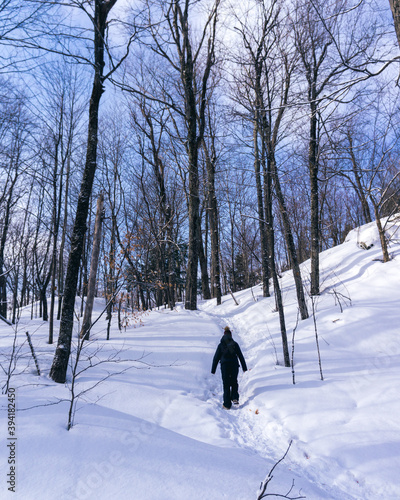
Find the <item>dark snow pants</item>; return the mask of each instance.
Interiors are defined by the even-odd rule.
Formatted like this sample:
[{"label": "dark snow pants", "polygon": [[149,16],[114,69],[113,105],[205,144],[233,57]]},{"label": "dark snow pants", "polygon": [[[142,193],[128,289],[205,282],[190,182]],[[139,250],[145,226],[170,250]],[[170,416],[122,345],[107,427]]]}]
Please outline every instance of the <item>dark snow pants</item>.
[{"label": "dark snow pants", "polygon": [[228,362],[221,364],[221,370],[223,385],[223,389],[224,393],[223,398],[223,403],[226,408],[231,408],[232,402],[234,400],[239,400],[238,388],[238,384],[237,380],[239,367],[236,361],[232,363]]}]

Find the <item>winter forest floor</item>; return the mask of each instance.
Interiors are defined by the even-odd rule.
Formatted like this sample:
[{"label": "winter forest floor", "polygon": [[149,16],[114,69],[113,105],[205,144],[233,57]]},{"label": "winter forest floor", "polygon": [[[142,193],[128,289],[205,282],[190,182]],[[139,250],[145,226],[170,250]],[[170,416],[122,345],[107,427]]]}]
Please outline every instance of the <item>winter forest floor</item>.
[{"label": "winter forest floor", "polygon": [[[66,430],[71,394],[71,379],[64,387],[47,378],[55,348],[47,344],[48,325],[30,318],[29,311],[21,319],[15,337],[13,328],[0,323],[0,363],[7,372],[14,338],[17,346],[8,395],[1,395],[0,432],[0,498],[24,500],[107,500],[112,498],[143,500],[255,500],[260,483],[293,442],[286,457],[275,470],[266,493],[285,495],[295,483],[289,496],[318,500],[400,500],[400,400],[399,396],[400,374],[399,316],[400,306],[400,243],[391,242],[392,261],[383,265],[376,231],[373,223],[351,233],[344,244],[321,254],[322,293],[315,301],[317,331],[321,356],[323,380],[319,368],[313,317],[298,323],[293,281],[288,271],[281,278],[290,348],[295,329],[294,367],[295,385],[291,368],[283,368],[279,324],[273,298],[262,298],[261,286],[234,294],[239,306],[227,295],[218,308],[213,300],[200,302],[198,311],[191,312],[178,305],[174,311],[163,309],[143,314],[140,321],[120,333],[114,321],[110,340],[106,342],[106,322],[102,318],[96,325],[81,357],[75,390],[78,397],[72,430]],[[239,376],[241,407],[226,411],[222,409],[222,386],[219,368],[215,376],[210,373],[212,358],[225,325],[229,325],[241,346],[250,370]],[[15,435],[11,436],[7,410],[10,397],[16,394]],[[42,375],[37,376],[24,331],[30,332]],[[374,245],[368,252],[357,245],[362,241]],[[95,316],[103,309],[103,301],[97,298]],[[13,486],[9,474],[15,474],[15,493],[7,489]],[[302,277],[308,276],[305,262]],[[2,372],[2,387],[7,377]]]}]

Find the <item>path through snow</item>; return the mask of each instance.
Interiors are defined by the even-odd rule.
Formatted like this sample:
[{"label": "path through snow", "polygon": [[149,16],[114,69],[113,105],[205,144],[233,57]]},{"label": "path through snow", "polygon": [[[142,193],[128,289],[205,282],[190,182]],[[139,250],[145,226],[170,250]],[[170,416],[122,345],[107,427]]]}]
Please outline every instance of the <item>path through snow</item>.
[{"label": "path through snow", "polygon": [[[211,317],[218,326],[222,337],[224,326],[229,325],[234,336],[241,346],[250,371],[244,373],[240,368],[239,379],[239,388],[241,403],[239,408],[233,408],[229,411],[216,411],[215,415],[221,427],[228,431],[229,438],[241,448],[250,450],[266,460],[266,464],[277,462],[283,455],[290,443],[292,443],[288,456],[280,467],[291,472],[296,486],[294,490],[303,495],[307,492],[298,487],[305,479],[311,484],[315,485],[317,491],[312,491],[308,488],[307,499],[318,500],[325,498],[349,500],[362,497],[350,495],[344,490],[331,484],[319,481],[319,469],[314,471],[307,462],[310,458],[306,443],[302,443],[290,429],[286,428],[278,411],[274,408],[273,399],[268,403],[268,395],[275,391],[285,390],[285,386],[272,385],[266,376],[254,383],[253,376],[255,371],[251,369],[260,359],[259,344],[265,344],[265,334],[253,335],[242,320],[234,315],[215,314],[215,312],[205,312],[210,304],[205,303],[204,318]],[[208,401],[218,410],[222,404],[222,386],[220,374],[218,369],[218,382],[213,381],[209,382],[212,394]],[[351,474],[343,471],[340,466],[330,459],[323,466],[331,470],[331,475],[346,475],[351,482],[355,481]],[[286,372],[288,385],[290,382],[290,371],[280,366],[275,366],[276,371]],[[271,346],[271,363],[276,355],[275,346]],[[272,482],[268,491],[273,491],[274,486]]]}]

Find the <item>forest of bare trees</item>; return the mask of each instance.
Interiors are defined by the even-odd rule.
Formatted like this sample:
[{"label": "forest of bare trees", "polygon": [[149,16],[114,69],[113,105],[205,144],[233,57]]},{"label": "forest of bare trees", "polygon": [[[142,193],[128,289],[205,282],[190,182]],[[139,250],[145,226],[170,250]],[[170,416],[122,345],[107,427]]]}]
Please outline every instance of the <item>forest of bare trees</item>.
[{"label": "forest of bare trees", "polygon": [[[199,298],[221,300],[222,295],[261,284],[264,297],[274,294],[281,325],[285,364],[289,364],[284,309],[280,286],[280,272],[292,269],[301,320],[309,316],[307,297],[324,292],[319,275],[319,252],[343,242],[350,229],[375,220],[380,230],[384,262],[389,260],[383,218],[398,213],[400,184],[399,81],[399,50],[391,7],[396,21],[396,4],[374,0],[247,0],[241,3],[225,0],[145,0],[134,2],[119,0],[26,1],[6,0],[0,7],[0,320],[15,324],[23,306],[49,324],[49,343],[53,343],[56,321],[60,325],[51,377],[57,382],[65,381],[76,306],[86,322],[81,336],[89,336],[93,296],[103,297],[108,321],[121,306],[134,311],[184,303],[186,309],[196,310]],[[311,258],[308,274],[300,265]]]}]

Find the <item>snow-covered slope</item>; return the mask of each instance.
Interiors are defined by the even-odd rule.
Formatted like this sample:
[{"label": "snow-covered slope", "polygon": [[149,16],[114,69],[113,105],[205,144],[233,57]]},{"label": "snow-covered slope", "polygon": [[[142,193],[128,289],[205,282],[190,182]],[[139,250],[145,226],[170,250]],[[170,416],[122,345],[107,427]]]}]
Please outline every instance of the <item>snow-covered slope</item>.
[{"label": "snow-covered slope", "polygon": [[[16,435],[11,438],[7,415],[8,395],[2,395],[0,421],[1,498],[24,500],[70,499],[205,500],[255,500],[259,484],[293,441],[286,459],[276,468],[267,493],[285,494],[295,482],[290,496],[304,495],[307,499],[390,500],[400,499],[400,443],[399,358],[400,246],[393,240],[390,249],[393,259],[383,265],[376,231],[373,223],[351,233],[344,244],[321,254],[322,294],[314,301],[315,319],[298,321],[293,282],[289,272],[281,278],[290,348],[295,329],[294,370],[283,367],[279,325],[273,297],[261,298],[261,286],[234,294],[239,306],[227,295],[218,308],[213,300],[200,303],[199,311],[189,312],[178,305],[174,311],[163,309],[142,315],[142,326],[130,327],[121,333],[114,327],[107,343],[104,320],[99,321],[83,354],[76,389],[79,397],[72,430],[66,430],[71,385],[57,385],[47,377],[55,347],[46,344],[47,326],[23,316],[17,330],[17,365],[9,384],[16,391]],[[210,372],[212,358],[224,326],[230,324],[235,339],[240,343],[250,370],[239,377],[241,406],[228,412],[221,408],[222,386],[219,371],[213,376]],[[0,327],[1,364],[7,372],[14,331],[3,323]],[[43,375],[37,376],[24,333],[30,331]],[[12,464],[8,463],[15,440],[16,492],[8,491]],[[321,376],[316,345],[316,330],[319,342],[323,382]],[[359,243],[374,244],[370,250],[361,250]],[[97,300],[97,312],[101,311],[103,301]],[[307,280],[307,262],[303,269],[303,278]]]}]

